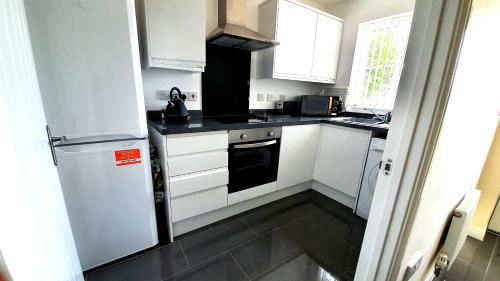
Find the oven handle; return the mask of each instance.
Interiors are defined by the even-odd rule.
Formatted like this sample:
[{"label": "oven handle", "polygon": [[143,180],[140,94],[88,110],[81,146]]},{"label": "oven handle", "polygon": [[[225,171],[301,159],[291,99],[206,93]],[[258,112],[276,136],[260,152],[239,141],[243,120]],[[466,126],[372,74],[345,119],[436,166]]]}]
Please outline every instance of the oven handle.
[{"label": "oven handle", "polygon": [[272,145],[277,143],[277,140],[273,140],[269,141],[257,143],[243,144],[234,145],[234,149],[239,149],[254,148],[267,146]]}]

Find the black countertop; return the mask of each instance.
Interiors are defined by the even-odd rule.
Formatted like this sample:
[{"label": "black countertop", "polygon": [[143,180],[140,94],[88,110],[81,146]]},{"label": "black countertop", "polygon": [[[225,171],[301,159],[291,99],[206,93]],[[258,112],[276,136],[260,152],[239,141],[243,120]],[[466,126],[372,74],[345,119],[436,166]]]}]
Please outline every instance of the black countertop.
[{"label": "black countertop", "polygon": [[316,124],[321,123],[375,131],[379,133],[386,134],[388,130],[388,124],[377,125],[373,125],[354,123],[349,123],[340,121],[334,117],[300,117],[290,116],[286,117],[274,116],[270,116],[270,121],[257,122],[223,123],[210,118],[211,117],[196,116],[192,116],[190,120],[186,122],[168,121],[164,121],[161,117],[150,115],[148,121],[152,128],[164,135],[204,132],[255,128],[276,127],[297,125]]}]

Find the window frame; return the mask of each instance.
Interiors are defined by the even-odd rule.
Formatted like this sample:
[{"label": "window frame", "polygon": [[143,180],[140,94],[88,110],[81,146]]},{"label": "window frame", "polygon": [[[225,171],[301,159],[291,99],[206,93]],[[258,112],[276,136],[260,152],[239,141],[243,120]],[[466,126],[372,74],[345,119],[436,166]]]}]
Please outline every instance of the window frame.
[{"label": "window frame", "polygon": [[[360,69],[364,67],[363,60],[369,50],[369,46],[366,44],[357,44],[368,39],[362,37],[366,37],[368,33],[366,31],[370,25],[405,17],[412,18],[414,12],[406,12],[397,14],[360,23],[358,29],[356,40],[356,43],[348,89],[348,93],[346,99],[346,110],[351,112],[366,113],[371,113],[370,109],[378,113],[382,114],[393,111],[393,108],[388,108],[364,106],[349,104],[350,100],[349,95],[354,94],[359,86],[360,80],[364,79],[364,75],[360,75]],[[403,55],[399,58],[395,65],[396,71],[392,79],[396,79],[397,83],[395,91],[397,93],[399,82],[404,65],[404,59],[406,52],[411,25],[411,21],[408,27],[404,45],[404,50],[401,51]],[[364,108],[369,108],[369,111]]]}]

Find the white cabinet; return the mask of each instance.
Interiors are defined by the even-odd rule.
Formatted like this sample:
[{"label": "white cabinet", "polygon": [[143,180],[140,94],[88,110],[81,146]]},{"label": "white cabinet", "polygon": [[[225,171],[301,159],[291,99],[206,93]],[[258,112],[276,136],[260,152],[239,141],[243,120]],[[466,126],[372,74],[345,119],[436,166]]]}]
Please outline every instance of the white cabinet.
[{"label": "white cabinet", "polygon": [[312,180],[316,156],[320,129],[320,125],[316,124],[310,125],[284,126],[282,130],[280,153],[280,158],[278,170],[277,189],[282,189]]},{"label": "white cabinet", "polygon": [[141,41],[140,39],[144,67],[153,67],[185,70],[198,72],[202,72],[205,66],[206,14],[206,0],[137,0],[136,5]]},{"label": "white cabinet", "polygon": [[371,131],[323,124],[322,123],[320,131],[319,142],[315,167],[313,177],[313,179],[352,197],[356,197],[360,186],[366,157],[371,135]]},{"label": "white cabinet", "polygon": [[335,83],[339,56],[343,25],[343,20],[292,0],[271,0],[260,4],[259,9],[259,32],[280,42],[278,46],[258,52],[257,78],[273,78],[330,83]]},{"label": "white cabinet", "polygon": [[318,16],[316,32],[316,37],[313,62],[312,67],[312,76],[318,79],[324,79],[334,81],[336,77],[337,70],[340,51],[340,44],[342,35],[343,23],[336,19],[320,14]]},{"label": "white cabinet", "polygon": [[227,186],[229,178],[228,165],[228,135],[227,131],[219,131],[215,132],[211,132],[187,134],[169,135],[165,136],[166,163],[161,167],[167,169],[167,199],[170,204],[171,222],[177,222],[186,219],[221,208],[226,207],[228,200],[228,190]]},{"label": "white cabinet", "polygon": [[304,77],[310,75],[312,66],[314,50],[317,15],[315,12],[293,3],[286,1],[282,1],[279,8],[278,27],[276,39],[281,43],[275,49],[275,66],[274,71],[279,74]]}]

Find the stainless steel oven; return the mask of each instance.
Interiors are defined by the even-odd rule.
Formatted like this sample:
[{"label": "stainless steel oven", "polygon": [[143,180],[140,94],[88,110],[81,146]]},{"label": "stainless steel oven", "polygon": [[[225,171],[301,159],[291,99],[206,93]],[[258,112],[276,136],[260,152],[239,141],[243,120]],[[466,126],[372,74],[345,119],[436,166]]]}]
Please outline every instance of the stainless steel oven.
[{"label": "stainless steel oven", "polygon": [[278,168],[280,147],[281,127],[275,127],[271,128],[264,128],[229,131],[229,176],[228,193],[233,193],[276,181]]}]

